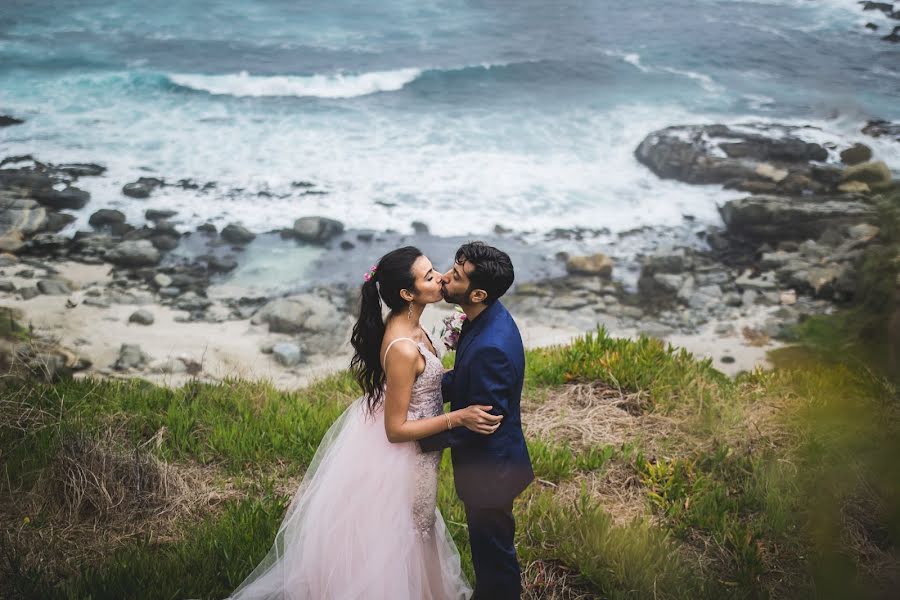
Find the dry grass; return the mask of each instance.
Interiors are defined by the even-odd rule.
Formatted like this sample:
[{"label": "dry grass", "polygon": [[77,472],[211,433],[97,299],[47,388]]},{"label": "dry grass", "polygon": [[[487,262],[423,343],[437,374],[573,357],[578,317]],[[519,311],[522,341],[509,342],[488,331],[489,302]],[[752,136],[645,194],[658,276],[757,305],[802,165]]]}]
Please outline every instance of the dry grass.
[{"label": "dry grass", "polygon": [[625,525],[639,518],[652,518],[648,508],[646,490],[631,465],[614,459],[600,472],[592,472],[576,476],[573,480],[561,483],[554,491],[555,499],[565,506],[572,506],[578,501],[583,492],[599,502],[616,525]]},{"label": "dry grass", "polygon": [[626,393],[601,382],[566,385],[551,392],[542,403],[523,407],[523,424],[527,436],[554,440],[567,443],[576,448],[586,448],[602,446],[618,446],[630,442],[641,442],[651,449],[655,447],[654,440],[674,439],[678,424],[677,419],[647,412],[650,406],[649,399],[644,392]]},{"label": "dry grass", "polygon": [[522,600],[592,600],[599,597],[596,593],[589,590],[578,574],[555,561],[536,560],[522,566]]}]

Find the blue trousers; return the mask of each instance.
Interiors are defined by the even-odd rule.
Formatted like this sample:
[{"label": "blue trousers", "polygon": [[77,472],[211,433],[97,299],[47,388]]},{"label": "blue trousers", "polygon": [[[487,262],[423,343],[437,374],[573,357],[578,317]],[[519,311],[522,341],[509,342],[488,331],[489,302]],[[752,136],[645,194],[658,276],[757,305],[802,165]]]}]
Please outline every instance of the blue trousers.
[{"label": "blue trousers", "polygon": [[514,544],[515,522],[512,512],[512,506],[497,508],[484,508],[465,505],[472,558],[475,572],[475,591],[473,600],[519,600],[521,593],[521,574]]}]

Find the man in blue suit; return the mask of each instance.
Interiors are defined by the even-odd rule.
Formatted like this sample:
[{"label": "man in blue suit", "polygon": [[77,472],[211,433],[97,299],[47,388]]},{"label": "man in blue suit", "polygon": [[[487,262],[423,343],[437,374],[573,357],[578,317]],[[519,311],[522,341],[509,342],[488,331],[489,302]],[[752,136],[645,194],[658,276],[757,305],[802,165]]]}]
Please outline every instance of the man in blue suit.
[{"label": "man in blue suit", "polygon": [[514,544],[515,523],[512,511],[513,500],[529,485],[534,476],[521,425],[520,406],[525,364],[524,349],[519,331],[511,316],[499,300],[514,282],[513,264],[506,253],[480,242],[464,244],[457,252],[452,269],[445,274],[444,297],[447,302],[459,305],[467,315],[457,347],[454,369],[446,373],[442,382],[443,399],[455,410],[472,404],[491,405],[492,413],[503,417],[497,432],[486,436],[459,427],[418,441],[423,451],[438,451],[450,446],[457,494],[465,505],[472,557],[476,577],[475,600],[519,599],[521,594],[520,571]]}]

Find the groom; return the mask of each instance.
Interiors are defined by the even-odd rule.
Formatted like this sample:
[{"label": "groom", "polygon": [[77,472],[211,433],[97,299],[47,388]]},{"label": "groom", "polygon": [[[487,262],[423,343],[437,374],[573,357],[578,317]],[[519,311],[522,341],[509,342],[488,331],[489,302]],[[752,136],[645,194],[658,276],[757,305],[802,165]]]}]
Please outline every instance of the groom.
[{"label": "groom", "polygon": [[443,399],[455,410],[472,404],[491,405],[493,414],[504,416],[499,427],[492,435],[482,435],[461,427],[420,440],[422,450],[428,452],[450,447],[457,493],[465,506],[472,556],[476,579],[474,600],[519,599],[521,591],[520,571],[514,544],[515,521],[512,512],[513,501],[534,478],[533,472],[521,426],[520,403],[525,364],[524,349],[518,328],[499,299],[510,287],[514,279],[513,265],[506,253],[480,242],[472,242],[459,247],[452,269],[445,274],[444,297],[448,303],[458,304],[467,316],[458,342],[454,368],[446,373],[442,382]]}]

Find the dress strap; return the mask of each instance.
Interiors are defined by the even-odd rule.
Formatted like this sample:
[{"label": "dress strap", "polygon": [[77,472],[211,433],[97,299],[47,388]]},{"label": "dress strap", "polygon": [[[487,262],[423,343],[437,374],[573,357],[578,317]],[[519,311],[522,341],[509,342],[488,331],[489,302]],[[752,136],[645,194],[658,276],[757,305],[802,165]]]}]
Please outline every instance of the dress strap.
[{"label": "dress strap", "polygon": [[385,365],[388,353],[393,346],[398,342],[402,340],[406,340],[411,342],[416,345],[417,350],[420,350],[417,342],[411,338],[405,337],[399,337],[394,340],[389,344],[384,353],[382,359],[382,364]]}]

